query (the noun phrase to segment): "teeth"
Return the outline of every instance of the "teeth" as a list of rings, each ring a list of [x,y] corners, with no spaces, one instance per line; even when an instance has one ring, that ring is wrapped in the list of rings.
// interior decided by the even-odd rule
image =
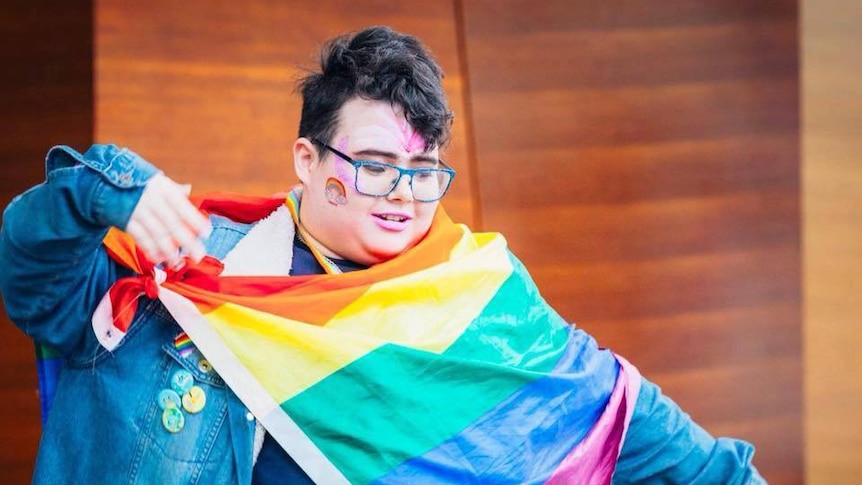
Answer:
[[[406,220],[406,218],[401,216],[390,215],[384,214],[385,215],[380,215],[379,217],[385,220],[391,221],[402,222]]]

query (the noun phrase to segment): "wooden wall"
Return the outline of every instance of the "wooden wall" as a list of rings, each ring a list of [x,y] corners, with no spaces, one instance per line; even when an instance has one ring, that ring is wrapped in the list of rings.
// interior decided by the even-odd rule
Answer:
[[[802,3],[802,66],[804,129],[803,142],[805,318],[805,386],[807,482],[813,485],[856,485],[862,475],[862,374],[862,299],[859,294],[862,287],[862,137],[862,59],[857,50],[862,43],[862,10],[855,0],[829,0]]]
[[[646,2],[532,1],[473,0],[462,2],[483,226],[504,232],[549,300],[564,315],[595,335],[599,342],[627,356],[712,433],[744,437],[757,445],[756,463],[772,484],[800,483],[802,475],[801,372],[797,17],[795,1]]]
[[[292,145],[297,133],[300,98],[293,88],[306,69],[317,67],[317,52],[324,41],[336,35],[379,23],[417,35],[429,44],[446,72],[445,88],[458,119],[466,112],[463,98],[464,80],[460,72],[455,13],[451,2],[427,2],[419,12],[411,2],[329,0],[312,2],[254,0],[239,6],[231,0],[178,2],[158,0],[133,4],[105,1],[97,3],[96,20],[97,140],[127,145],[150,159],[176,179],[192,182],[196,191],[225,190],[269,194],[296,182],[293,172]],[[458,183],[453,188],[450,211],[460,219],[472,222],[471,170],[466,153],[465,123],[457,123],[446,157],[458,171]]]
[[[289,147],[295,136],[300,103],[292,88],[322,41],[335,34],[373,24],[388,24],[423,38],[447,70],[446,88],[456,114],[454,140],[444,156],[460,172],[446,205],[455,217],[481,229],[502,231],[530,269],[549,301],[564,315],[634,362],[711,432],[743,437],[757,444],[756,462],[773,485],[802,481],[798,108],[797,10],[791,1],[631,2],[454,0],[424,3],[322,0],[313,3],[254,0],[240,4],[223,0],[174,2],[160,0],[134,3],[99,1],[95,7],[95,139],[130,146],[180,181],[193,183],[196,191],[226,189],[268,194],[293,182]],[[29,466],[33,448],[1,446],[0,468],[12,463]],[[27,432],[34,436],[35,395],[30,409],[24,402],[16,411],[28,416]],[[5,376],[22,389],[33,385],[31,373]]]
[[[13,196],[44,179],[44,155],[52,145],[62,143],[81,148],[89,147],[93,138],[93,30],[91,1],[61,2],[16,0],[4,2],[0,16],[0,129],[0,207],[5,208]],[[40,428],[33,343],[8,321],[4,310],[0,309],[0,483],[11,485],[30,483]]]

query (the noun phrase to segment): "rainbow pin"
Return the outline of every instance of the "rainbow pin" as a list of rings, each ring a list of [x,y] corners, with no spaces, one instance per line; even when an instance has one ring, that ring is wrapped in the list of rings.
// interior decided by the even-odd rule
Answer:
[[[195,347],[191,340],[185,332],[182,332],[176,336],[174,340],[174,344],[175,348],[182,357],[186,358],[194,351]]]

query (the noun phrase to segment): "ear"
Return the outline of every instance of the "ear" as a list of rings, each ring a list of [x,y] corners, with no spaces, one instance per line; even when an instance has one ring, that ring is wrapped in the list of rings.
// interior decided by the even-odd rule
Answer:
[[[318,153],[313,143],[308,138],[300,137],[295,141],[293,146],[294,164],[295,173],[304,186],[310,183],[311,174],[319,160]]]

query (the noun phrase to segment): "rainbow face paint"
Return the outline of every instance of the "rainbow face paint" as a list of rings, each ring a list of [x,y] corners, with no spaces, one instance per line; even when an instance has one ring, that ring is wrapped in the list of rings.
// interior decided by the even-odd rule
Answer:
[[[347,204],[346,190],[342,182],[335,178],[331,177],[327,179],[325,187],[325,194],[329,203],[333,205],[343,205]]]

